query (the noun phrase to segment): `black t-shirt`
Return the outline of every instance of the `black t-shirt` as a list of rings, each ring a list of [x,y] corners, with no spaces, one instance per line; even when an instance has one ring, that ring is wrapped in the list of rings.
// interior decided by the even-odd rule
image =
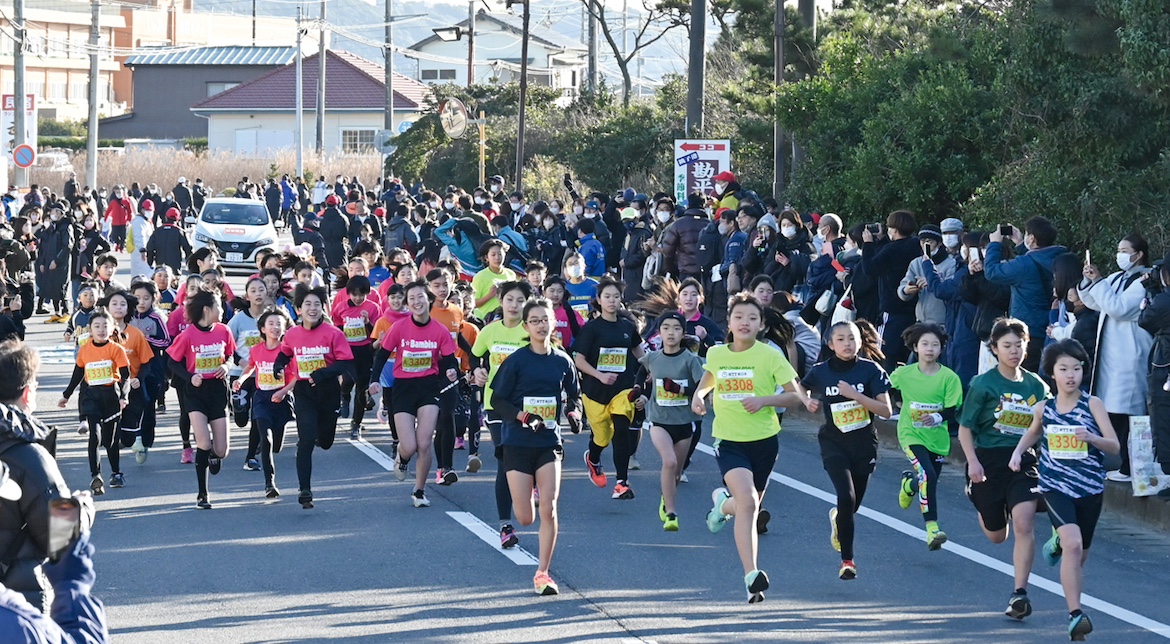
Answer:
[[[604,373],[618,373],[619,377],[613,385],[605,385],[592,376],[582,374],[582,393],[593,401],[607,403],[620,392],[634,386],[639,363],[631,352],[643,342],[635,325],[627,319],[620,317],[612,323],[600,317],[587,322],[573,339],[572,353],[584,355],[591,366]]]
[[[848,362],[833,357],[812,367],[801,383],[808,391],[811,397],[820,400],[826,423],[819,429],[819,437],[843,443],[852,443],[856,441],[876,442],[876,433],[873,427],[872,414],[857,402],[840,395],[837,385],[841,380],[851,385],[867,397],[874,398],[891,389],[887,373],[873,361],[861,358]]]

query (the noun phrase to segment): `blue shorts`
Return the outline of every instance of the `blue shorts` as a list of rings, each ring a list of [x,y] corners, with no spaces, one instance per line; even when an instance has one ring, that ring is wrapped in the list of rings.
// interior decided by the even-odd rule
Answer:
[[[724,478],[732,469],[743,468],[752,472],[754,488],[761,493],[766,489],[769,478],[778,456],[778,436],[774,435],[768,438],[747,442],[739,442],[717,439],[714,444],[716,461]]]

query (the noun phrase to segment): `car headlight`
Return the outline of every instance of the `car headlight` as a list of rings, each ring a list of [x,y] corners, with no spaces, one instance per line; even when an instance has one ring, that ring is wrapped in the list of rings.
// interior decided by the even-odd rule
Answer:
[[[259,246],[266,246],[275,244],[276,239],[272,238],[265,238],[258,241],[257,244]]]
[[[212,243],[212,239],[206,235],[196,232],[194,235],[195,240],[204,243]]]

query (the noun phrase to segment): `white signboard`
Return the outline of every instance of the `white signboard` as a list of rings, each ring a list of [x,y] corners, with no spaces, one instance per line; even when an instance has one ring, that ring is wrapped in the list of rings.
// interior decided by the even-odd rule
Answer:
[[[15,127],[15,96],[11,94],[4,94],[2,98],[0,113],[0,153],[5,159],[9,159],[14,148],[16,136]],[[25,122],[26,142],[35,147],[37,143],[37,121],[36,98],[34,94],[27,94],[25,106],[26,117]]]
[[[731,168],[731,145],[729,140],[675,140],[674,145],[675,179],[675,195],[678,202],[685,203],[687,195],[698,192],[704,195],[714,194],[714,176]]]

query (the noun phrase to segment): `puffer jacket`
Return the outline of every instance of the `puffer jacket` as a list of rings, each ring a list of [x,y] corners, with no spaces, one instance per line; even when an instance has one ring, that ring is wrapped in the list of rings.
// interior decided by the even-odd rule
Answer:
[[[1150,355],[1148,374],[1149,408],[1154,441],[1155,460],[1162,465],[1163,471],[1170,470],[1170,392],[1166,392],[1163,387],[1170,377],[1170,291],[1164,290],[1160,292],[1150,292],[1147,297],[1147,302],[1139,317],[1139,326],[1154,336],[1154,343]],[[1157,282],[1159,278],[1155,275],[1150,281]]]
[[[704,229],[710,222],[703,209],[688,209],[664,231],[661,243],[665,271],[677,277],[700,277],[704,269],[700,264],[698,258],[699,238]]]
[[[327,265],[330,269],[343,266],[348,259],[348,239],[350,228],[350,221],[348,217],[340,212],[337,207],[331,206],[325,209],[321,218],[319,231],[324,242]]]
[[[12,406],[0,404],[0,459],[9,467],[10,475],[20,486],[24,494],[19,501],[0,500],[0,583],[10,589],[22,593],[31,604],[47,610],[51,602],[51,590],[40,569],[48,550],[49,528],[49,500],[69,496],[69,490],[48,446],[53,447],[55,432],[26,412]]]

